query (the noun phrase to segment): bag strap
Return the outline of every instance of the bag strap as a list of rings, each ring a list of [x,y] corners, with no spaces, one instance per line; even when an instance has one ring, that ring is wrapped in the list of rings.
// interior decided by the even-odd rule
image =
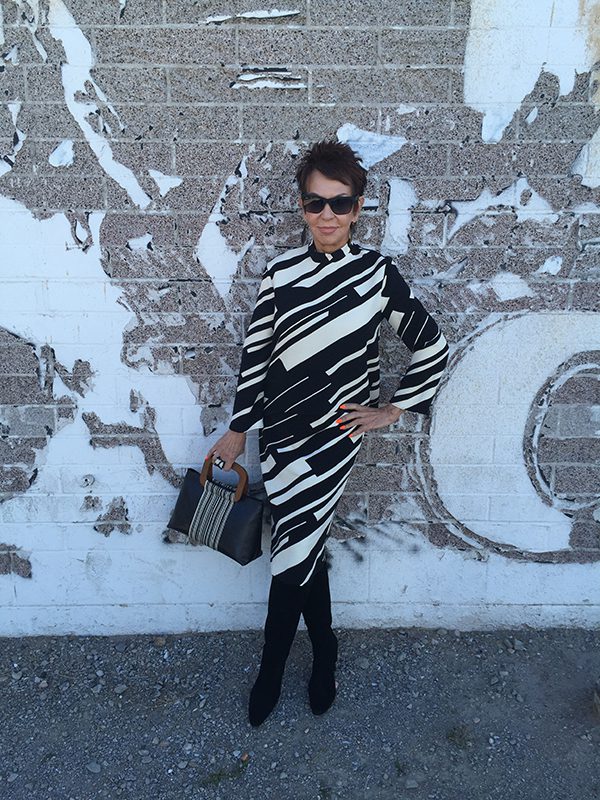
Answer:
[[[237,502],[242,499],[242,497],[248,493],[248,475],[246,470],[240,465],[234,462],[231,469],[238,474],[239,479],[232,502]],[[204,490],[206,480],[213,481],[212,468],[213,464],[211,459],[206,459],[202,470],[200,474],[200,483]]]

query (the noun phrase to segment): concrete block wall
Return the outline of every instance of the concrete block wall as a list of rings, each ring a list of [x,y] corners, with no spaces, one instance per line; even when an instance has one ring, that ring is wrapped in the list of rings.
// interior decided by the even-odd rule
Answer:
[[[407,412],[396,425],[367,435],[339,509],[329,546],[335,624],[485,628],[501,625],[598,625],[600,618],[600,322],[600,132],[596,2],[421,0],[328,3],[308,0],[273,8],[260,0],[209,2],[186,0],[0,0],[0,635],[179,631],[262,626],[270,576],[267,556],[242,569],[206,548],[192,548],[165,527],[186,467],[200,465],[208,448],[228,426],[242,344],[264,266],[275,254],[302,241],[293,180],[294,160],[307,143],[333,135],[352,144],[370,169],[366,205],[355,238],[394,256],[402,273],[443,327],[453,353],[430,419]],[[382,334],[382,401],[391,396],[409,356],[388,327]],[[256,437],[250,434],[244,462],[258,491],[261,486]]]

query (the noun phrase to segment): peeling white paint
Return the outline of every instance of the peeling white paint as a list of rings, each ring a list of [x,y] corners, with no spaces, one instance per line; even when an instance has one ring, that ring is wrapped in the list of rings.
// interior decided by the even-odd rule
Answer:
[[[245,88],[252,89],[272,88],[281,89],[303,89],[307,88],[307,84],[303,82],[302,76],[292,74],[287,70],[276,71],[272,70],[262,72],[257,70],[241,73],[238,76],[236,81],[232,86],[233,89]]]
[[[146,234],[139,237],[135,237],[128,240],[128,245],[130,249],[135,250],[144,250],[148,249],[148,245],[151,243],[153,238],[151,234]]]
[[[337,130],[337,137],[339,141],[349,144],[359,156],[365,168],[368,169],[376,163],[383,160],[399,150],[408,142],[405,138],[397,136],[386,136],[361,129],[350,123],[346,123]]]
[[[530,112],[527,116],[525,120],[528,125],[530,125],[537,119],[538,115],[538,109],[536,105]]]
[[[19,64],[19,46],[15,44],[10,49],[3,57],[4,63],[10,63],[14,66]]]
[[[48,21],[50,32],[54,39],[61,42],[65,50],[66,60],[62,65],[61,72],[67,107],[82,131],[103,170],[121,186],[138,207],[146,209],[152,200],[140,186],[132,170],[115,160],[109,141],[94,130],[88,120],[89,115],[97,110],[95,102],[78,100],[79,95],[87,96],[86,82],[90,82],[98,96],[103,102],[107,102],[104,94],[91,77],[91,70],[95,62],[91,47],[62,0],[50,0]]]
[[[529,3],[512,0],[471,0],[471,10],[464,65],[464,96],[466,104],[483,114],[482,137],[485,142],[498,142],[524,98],[533,89],[542,70],[558,76],[561,96],[567,94],[573,89],[576,74],[588,71],[596,59],[588,43],[587,27],[591,25],[598,2],[578,0],[539,0]],[[581,17],[580,5],[586,10]]]
[[[221,232],[219,223],[229,220],[223,212],[225,199],[233,187],[237,185],[243,190],[243,182],[247,174],[246,156],[239,165],[240,176],[230,175],[223,188],[202,231],[194,251],[194,255],[210,276],[218,292],[225,300],[228,296],[233,278],[237,271],[240,261],[254,244],[254,236],[249,239],[240,252],[235,252]]]
[[[536,270],[536,273],[548,273],[554,275],[559,273],[563,262],[563,258],[559,256],[553,256],[546,259],[542,265]]]
[[[83,413],[97,413],[104,424],[121,422],[142,428],[145,403],[156,409],[156,429],[170,464],[199,464],[203,446],[196,391],[190,378],[176,374],[158,374],[142,363],[136,370],[121,363],[124,331],[138,323],[121,288],[111,282],[101,265],[100,229],[105,212],[89,214],[90,246],[86,249],[72,246],[72,225],[62,212],[40,221],[23,205],[0,195],[0,283],[0,317],[4,328],[29,342],[53,347],[57,359],[70,371],[76,359],[88,360],[94,373],[84,397],[70,390],[55,373],[54,394],[70,397],[76,409],[74,421],[65,420],[37,457],[38,477],[29,489],[2,504],[2,525],[14,522],[25,529],[14,533],[16,546],[28,541],[27,528],[51,525],[59,543],[63,534],[61,523],[74,525],[72,535],[77,530],[77,549],[93,547],[98,538],[88,523],[95,521],[99,511],[82,509],[83,497],[91,492],[80,481],[82,472],[94,474],[94,487],[103,498],[123,495],[132,519],[147,524],[147,497],[155,497],[160,512],[150,516],[157,552],[162,546],[156,533],[165,527],[155,520],[168,513],[167,506],[172,504],[173,488],[158,472],[148,473],[142,452],[137,446],[92,447]],[[52,569],[44,579],[44,571],[36,572],[31,594],[38,595],[45,580],[56,581]],[[83,605],[90,588],[83,579],[72,597]],[[130,411],[130,393],[134,390],[143,400],[139,411]],[[105,586],[114,597],[97,598],[96,602],[114,603],[115,583]],[[176,408],[164,399],[177,396]],[[22,602],[26,602],[26,589],[20,588]],[[197,418],[182,411],[197,410]]]
[[[457,214],[454,224],[448,232],[447,238],[448,242],[459,229],[481,215],[486,214],[492,209],[501,209],[514,211],[518,223],[529,220],[545,224],[557,222],[559,215],[553,211],[551,205],[540,195],[530,187],[526,178],[521,177],[503,191],[494,195],[487,187],[474,201],[458,201],[452,202],[452,207]]]
[[[72,165],[74,158],[74,151],[73,140],[65,139],[53,150],[48,159],[50,164],[55,167],[68,166]]]
[[[4,28],[4,21],[2,4],[0,2],[0,46],[4,45],[5,41]]]
[[[511,272],[505,271],[497,274],[489,281],[489,285],[493,290],[500,301],[504,301],[526,296],[535,296],[535,294],[530,288],[525,280],[520,276]]]
[[[0,177],[8,172],[12,170],[17,154],[22,148],[27,135],[23,131],[18,128],[17,123],[18,116],[22,107],[22,101],[8,102],[7,106],[10,112],[15,131],[13,140],[12,151],[3,158],[0,162]]]
[[[404,115],[414,113],[417,111],[417,108],[413,106],[405,104],[400,104],[395,110],[398,115]]]
[[[571,174],[582,176],[582,184],[591,188],[597,188],[600,184],[600,127],[589,142],[584,145],[572,166],[571,170]]]
[[[155,169],[150,169],[148,172],[157,185],[159,189],[160,196],[163,197],[172,189],[182,184],[183,180],[181,177],[167,175]]]
[[[254,19],[265,19],[286,17],[299,15],[300,13],[299,9],[289,10],[280,10],[276,8],[265,10],[257,10],[242,12],[236,16],[239,18]]]
[[[385,234],[381,246],[381,253],[393,255],[407,252],[409,244],[408,235],[411,224],[411,209],[417,202],[417,197],[413,187],[409,181],[393,177],[389,182],[390,189]]]
[[[215,23],[219,23],[234,19],[234,17],[230,15],[213,15],[205,18],[205,24]]]
[[[90,233],[83,225],[79,219],[77,219],[75,227],[75,235],[79,243],[83,243],[87,240]]]
[[[38,37],[38,28],[41,22],[40,15],[39,0],[14,0],[19,10],[19,15],[20,23],[28,29],[31,34],[34,45],[43,61],[47,61],[47,53],[42,43]]]

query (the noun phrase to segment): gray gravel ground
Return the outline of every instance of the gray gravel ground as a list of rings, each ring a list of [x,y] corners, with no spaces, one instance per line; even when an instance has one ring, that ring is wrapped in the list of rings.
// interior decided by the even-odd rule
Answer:
[[[301,800],[426,798],[430,800],[538,800],[600,799],[600,698],[596,691],[600,673],[600,631],[569,630],[468,632],[414,629],[339,630],[338,696],[331,710],[317,718],[310,711],[306,688],[310,670],[310,642],[305,630],[299,630],[287,665],[281,700],[267,721],[256,730],[246,721],[247,696],[258,670],[263,631],[153,636],[0,638],[0,683],[3,699],[0,739],[0,798],[15,800],[89,800],[96,798],[250,800]]]

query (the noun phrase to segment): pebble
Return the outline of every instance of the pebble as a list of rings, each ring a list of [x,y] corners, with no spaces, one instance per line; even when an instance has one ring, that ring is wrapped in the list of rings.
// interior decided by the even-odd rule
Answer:
[[[100,765],[97,762],[93,761],[87,764],[86,767],[90,772],[95,773],[95,774],[100,773],[101,769]]]
[[[8,783],[12,783],[18,777],[18,773],[12,772],[7,776],[7,781]]]
[[[127,688],[128,687],[124,684],[118,684],[118,685],[114,687],[114,692],[118,694],[122,694]]]

